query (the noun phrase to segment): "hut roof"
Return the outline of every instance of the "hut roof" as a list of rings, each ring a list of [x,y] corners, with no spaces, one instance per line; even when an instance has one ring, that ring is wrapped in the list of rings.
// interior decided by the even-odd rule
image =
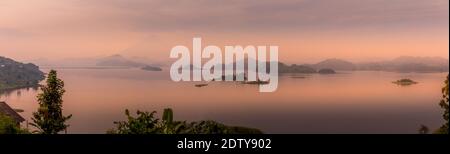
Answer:
[[[1,114],[5,114],[6,116],[10,116],[12,118],[17,122],[20,123],[26,120],[21,116],[13,109],[7,104],[4,102],[0,102],[0,112]]]

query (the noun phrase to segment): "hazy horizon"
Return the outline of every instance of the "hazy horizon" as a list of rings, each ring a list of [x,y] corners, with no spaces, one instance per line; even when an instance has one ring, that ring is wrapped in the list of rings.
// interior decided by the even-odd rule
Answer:
[[[47,66],[57,66],[59,65],[69,67],[74,66],[72,67],[83,66],[95,66],[95,63],[104,58],[115,56],[121,56],[131,61],[138,62],[150,65],[167,67],[171,65],[174,59],[161,60],[154,60],[147,57],[133,56],[118,54],[114,54],[112,55],[99,56],[91,57],[76,57],[78,58],[71,57],[56,59],[39,58],[29,59],[20,60],[19,62],[26,63],[33,63],[38,65],[41,64],[50,64]],[[438,59],[442,59],[449,60],[448,58],[436,56],[433,57],[429,56],[419,57],[421,56],[410,56],[405,55],[401,56],[388,58],[378,58],[354,60],[342,58],[331,57],[315,60],[297,61],[293,62],[279,61],[286,64],[315,64],[326,60],[335,59],[342,60],[357,64],[361,64],[375,62],[386,62],[394,60],[398,58],[406,57],[409,58],[430,58],[435,60]],[[209,60],[205,59],[201,62],[204,63]],[[87,64],[84,62],[91,62],[92,65]],[[68,62],[73,65],[67,65],[67,61]],[[9,58],[11,57],[6,57]],[[48,65],[43,65],[46,66]]]
[[[0,55],[22,61],[44,58],[51,60],[70,58],[102,57],[117,54],[128,56],[146,57],[154,61],[163,61],[169,58],[170,49],[177,45],[185,45],[191,49],[193,37],[203,37],[203,46],[214,45],[222,48],[226,45],[278,45],[280,61],[288,63],[311,63],[330,58],[346,59],[353,62],[366,61],[388,60],[401,56],[428,57],[440,57],[448,59],[449,41],[449,0],[374,0],[360,1],[354,0],[332,1],[292,0],[279,2],[265,0],[259,1],[200,1],[194,4],[187,1],[157,0],[135,0],[131,1],[119,0],[106,1],[102,0],[87,1],[69,0],[54,1],[50,0],[2,0],[0,4]]]

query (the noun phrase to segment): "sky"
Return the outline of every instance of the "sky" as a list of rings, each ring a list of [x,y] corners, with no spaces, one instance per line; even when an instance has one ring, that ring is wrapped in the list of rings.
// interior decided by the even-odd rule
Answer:
[[[292,63],[316,62],[328,58],[339,58],[354,61],[368,61],[390,59],[400,56],[420,56],[449,58],[449,0],[285,0],[281,1],[271,0],[95,0],[0,0],[0,55],[20,60],[99,57],[117,54],[132,56],[145,57],[155,61],[169,59],[170,49],[177,45],[184,45],[191,48],[193,37],[201,37],[204,45],[215,45],[221,47],[228,45],[266,45],[279,45],[279,56],[281,61]]]

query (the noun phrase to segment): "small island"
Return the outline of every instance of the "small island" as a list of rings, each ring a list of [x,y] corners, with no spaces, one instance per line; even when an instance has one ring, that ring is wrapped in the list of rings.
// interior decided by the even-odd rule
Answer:
[[[246,84],[259,84],[257,85],[264,84],[269,84],[269,81],[264,81],[259,80],[255,81],[245,81],[241,83]]]
[[[402,86],[406,86],[411,85],[419,83],[410,79],[401,79],[393,82],[392,83]]]
[[[307,77],[303,76],[293,76],[290,78],[297,79],[305,79]]]
[[[320,74],[336,74],[336,72],[332,69],[324,68],[326,69],[321,69],[317,72]]]
[[[208,84],[196,84],[195,87],[200,87],[198,88],[208,86]]]
[[[245,74],[244,72],[244,74],[232,75],[222,75],[220,78],[212,79],[212,81],[226,81],[227,76],[228,77],[233,78],[233,81],[236,81],[238,77],[239,77],[243,76],[244,80],[247,80],[247,76]]]
[[[147,66],[149,65],[146,66],[141,68],[142,70],[151,71],[162,71],[162,69],[158,67],[152,66]]]

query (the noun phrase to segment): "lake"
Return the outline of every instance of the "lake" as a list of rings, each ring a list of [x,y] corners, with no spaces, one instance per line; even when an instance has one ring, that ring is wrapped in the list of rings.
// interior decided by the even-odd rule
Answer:
[[[448,73],[398,73],[369,71],[341,72],[331,75],[313,74],[309,75],[297,74],[285,74],[280,76],[279,85],[277,91],[272,93],[260,93],[257,85],[242,84],[238,82],[210,82],[208,86],[196,87],[199,82],[172,82],[167,71],[153,72],[136,69],[57,69],[60,78],[64,80],[66,92],[64,96],[63,110],[64,114],[73,114],[73,118],[69,122],[68,133],[105,133],[109,129],[114,127],[113,121],[125,120],[124,110],[158,111],[158,118],[164,108],[173,108],[175,120],[214,120],[229,125],[234,125],[258,128],[268,133],[417,133],[421,123],[433,129],[437,128],[443,123],[442,116],[442,110],[438,104],[441,98],[441,88]],[[5,101],[14,108],[25,110],[21,115],[31,123],[31,115],[37,108],[36,96],[39,89],[29,88],[0,93],[0,101]],[[402,78],[410,78],[420,83],[410,86],[399,86],[391,82]],[[48,68],[41,71],[48,72]]]

